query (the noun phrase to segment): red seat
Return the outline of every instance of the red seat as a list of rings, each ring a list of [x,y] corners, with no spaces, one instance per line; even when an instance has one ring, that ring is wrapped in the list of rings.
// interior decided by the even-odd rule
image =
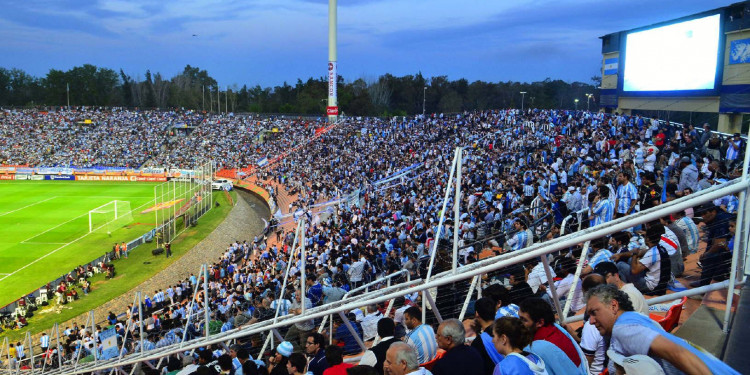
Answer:
[[[436,357],[430,361],[424,363],[419,366],[422,367],[430,371],[432,371],[432,369],[436,362],[439,360],[445,355],[445,351],[441,349],[440,348],[437,352]]]
[[[687,297],[683,297],[680,303],[671,306],[666,315],[662,316],[657,314],[649,314],[649,317],[653,320],[657,322],[663,327],[665,331],[670,332],[676,327],[679,321],[683,307],[686,301],[687,301]]]

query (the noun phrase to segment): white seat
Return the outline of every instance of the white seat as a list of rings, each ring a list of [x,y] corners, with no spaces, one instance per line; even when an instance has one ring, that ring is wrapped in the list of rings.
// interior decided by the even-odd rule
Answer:
[[[43,303],[43,300],[41,296],[40,297],[36,297],[35,300],[36,300],[36,304],[39,305]]]
[[[73,302],[74,299],[73,296],[67,296],[67,302]]]
[[[41,298],[42,302],[47,302],[48,300],[47,294],[46,293],[44,294],[40,294],[42,295],[38,298]]]

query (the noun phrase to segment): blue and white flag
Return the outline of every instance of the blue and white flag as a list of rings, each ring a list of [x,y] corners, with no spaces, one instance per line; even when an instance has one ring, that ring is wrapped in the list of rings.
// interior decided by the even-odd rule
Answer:
[[[268,159],[267,157],[263,157],[265,158],[259,160],[257,163],[258,167],[263,167],[267,165],[268,165]]]
[[[618,66],[619,66],[618,62],[619,58],[608,58],[610,59],[605,59],[604,64],[604,75],[613,75],[618,73]]]

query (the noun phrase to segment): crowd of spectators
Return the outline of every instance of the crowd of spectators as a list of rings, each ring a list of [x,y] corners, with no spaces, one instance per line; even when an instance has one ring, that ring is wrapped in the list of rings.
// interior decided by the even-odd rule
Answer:
[[[505,110],[409,118],[346,120],[310,143],[319,125],[285,121],[279,135],[253,144],[258,126],[228,116],[204,121],[186,137],[166,141],[167,151],[150,158],[154,165],[188,165],[202,148],[228,168],[283,155],[275,165],[257,169],[250,178],[275,192],[283,190],[297,198],[279,212],[272,235],[229,245],[222,257],[210,266],[207,297],[200,274],[156,291],[146,300],[145,337],[140,337],[137,307],[128,307],[123,319],[113,318],[125,353],[149,350],[210,333],[222,332],[287,314],[302,315],[304,310],[342,299],[348,290],[406,269],[414,279],[445,269],[447,254],[436,254],[435,271],[427,270],[434,250],[448,247],[458,231],[461,266],[483,257],[516,251],[578,229],[599,225],[705,189],[737,176],[745,145],[738,135],[723,141],[708,129],[681,128],[644,117],[555,110]],[[281,373],[336,373],[367,373],[369,366],[379,373],[408,374],[426,362],[435,374],[448,374],[472,367],[471,373],[537,373],[562,374],[600,372],[605,366],[605,337],[612,337],[610,371],[614,371],[618,356],[651,355],[663,368],[701,361],[713,370],[724,368],[712,358],[697,355],[676,338],[653,327],[630,311],[646,312],[644,297],[686,287],[678,282],[688,255],[700,252],[701,275],[689,286],[702,286],[728,277],[738,199],[734,195],[590,242],[589,256],[583,257],[583,243],[551,256],[556,280],[548,280],[538,259],[484,276],[482,298],[472,298],[468,321],[457,321],[465,295],[464,284],[438,288],[435,298],[444,321],[438,325],[435,313],[423,311],[420,293],[393,301],[393,306],[375,305],[348,313],[348,322],[334,315],[332,327],[317,335],[318,320],[302,320],[282,332],[285,340],[269,356],[261,351],[265,337],[254,335],[239,341],[236,348],[212,347],[198,353],[191,370],[224,373],[232,362],[234,371]],[[439,224],[454,148],[462,146],[460,221]],[[555,306],[563,303],[572,289],[571,313],[585,311],[592,319],[578,332],[555,324]],[[665,345],[687,362],[676,363],[655,348],[628,339],[625,325],[647,326],[650,345]],[[87,333],[96,341],[93,329],[72,332],[65,358],[88,357],[97,345],[86,345]],[[291,252],[294,237],[291,222],[305,217],[306,265]],[[340,357],[362,352],[360,342],[373,343],[358,366],[347,369]],[[206,302],[212,315],[209,322],[201,321]],[[582,281],[574,277],[578,263],[583,262]],[[307,275],[304,297],[301,292],[301,274]],[[562,300],[553,301],[552,284]],[[324,348],[329,333],[334,345]],[[182,367],[175,357],[173,372]],[[451,197],[445,207],[455,207]]]

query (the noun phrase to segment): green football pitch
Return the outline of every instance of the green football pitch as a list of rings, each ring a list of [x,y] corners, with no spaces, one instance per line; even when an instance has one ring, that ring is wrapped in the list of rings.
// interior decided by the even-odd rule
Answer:
[[[0,183],[0,307],[6,305],[70,271],[79,265],[87,263],[110,251],[115,242],[130,241],[142,235],[154,227],[155,217],[153,212],[145,214],[139,213],[154,205],[154,183],[135,183],[60,181],[5,181]],[[89,211],[115,200],[128,201],[132,212],[132,220],[127,216],[127,222],[118,221],[116,227],[89,232]]]

